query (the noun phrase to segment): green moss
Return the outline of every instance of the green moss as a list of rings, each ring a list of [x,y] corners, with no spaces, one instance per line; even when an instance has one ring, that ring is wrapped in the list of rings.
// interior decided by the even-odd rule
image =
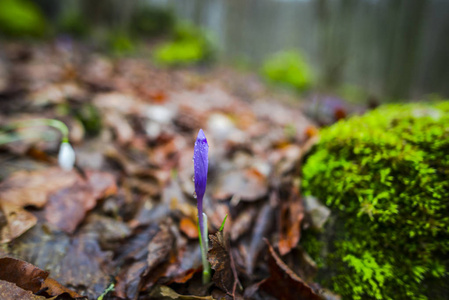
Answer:
[[[309,256],[313,258],[316,263],[318,268],[321,268],[325,266],[324,264],[323,257],[324,242],[320,239],[320,235],[316,232],[314,232],[309,229],[310,230],[304,230],[301,235],[301,245],[305,251]]]
[[[341,228],[336,230],[329,247],[332,251],[326,257],[328,284],[345,299],[447,299],[447,294],[440,291],[448,288],[449,244],[449,102],[441,102],[432,105],[416,104],[384,106],[363,116],[340,122],[322,131],[320,141],[308,159],[303,169],[303,188],[306,194],[311,194],[323,200],[333,211]]]
[[[211,59],[213,52],[213,48],[212,44],[203,31],[196,27],[190,24],[182,24],[176,28],[174,36],[172,40],[161,45],[155,49],[155,55],[154,55],[156,62],[162,65],[171,66],[186,65],[193,64]]]
[[[46,28],[46,23],[43,14],[35,4],[29,1],[23,0],[0,0],[0,33],[10,37],[41,37],[45,34]]]
[[[261,71],[264,78],[270,82],[286,86],[294,89],[298,91],[304,91],[311,87],[312,81],[311,71],[302,54],[298,51],[284,51],[275,54],[267,59],[264,63]]]

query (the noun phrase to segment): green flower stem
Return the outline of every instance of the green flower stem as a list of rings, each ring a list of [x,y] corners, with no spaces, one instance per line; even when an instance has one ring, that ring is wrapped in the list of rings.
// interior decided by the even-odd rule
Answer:
[[[210,265],[207,259],[208,247],[208,228],[207,217],[205,213],[203,213],[203,221],[204,227],[202,233],[198,223],[198,229],[200,246],[201,250],[203,269],[203,284],[206,284],[210,282],[210,278],[211,270]]]
[[[15,124],[16,128],[25,127],[43,126],[47,126],[52,127],[57,129],[61,132],[62,136],[62,142],[68,142],[69,130],[67,126],[62,122],[58,120],[54,119],[33,119],[35,120],[24,121],[18,122]]]
[[[111,283],[105,290],[97,299],[98,300],[103,300],[106,295],[112,291],[113,291],[115,286],[114,283]]]
[[[68,143],[69,139],[69,130],[67,126],[62,122],[58,120],[54,119],[32,119],[34,120],[21,121],[10,124],[7,128],[7,130],[12,130],[20,128],[32,127],[41,126],[47,126],[55,128],[61,132],[62,136],[62,143]],[[10,137],[1,134],[0,139],[0,145],[16,141],[22,139],[16,136]]]

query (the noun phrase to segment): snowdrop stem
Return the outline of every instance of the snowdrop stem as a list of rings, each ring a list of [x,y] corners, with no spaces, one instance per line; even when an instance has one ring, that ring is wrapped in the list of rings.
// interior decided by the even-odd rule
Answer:
[[[67,126],[61,121],[54,119],[35,119],[33,120],[18,122],[19,126],[17,127],[23,127],[44,126],[49,126],[59,130],[61,132],[62,136],[62,142],[68,142],[69,132],[69,130]]]
[[[15,122],[9,125],[7,129],[10,130],[21,128],[41,126],[47,126],[55,128],[61,132],[62,136],[62,143],[68,143],[69,139],[69,130],[67,126],[62,122],[58,120],[54,119],[47,119],[44,118],[40,119],[35,119],[23,121]],[[0,139],[0,144],[4,144],[19,140],[21,139],[17,137],[10,138],[6,138]]]
[[[23,139],[23,137],[17,136],[13,136],[5,134],[1,134],[0,137],[0,145],[6,144],[18,141]]]
[[[201,251],[203,268],[203,284],[206,284],[210,282],[210,278],[211,270],[210,265],[207,259],[208,247],[208,228],[207,217],[205,213],[202,214],[203,220],[203,229],[202,231],[198,223],[198,225],[199,239]]]

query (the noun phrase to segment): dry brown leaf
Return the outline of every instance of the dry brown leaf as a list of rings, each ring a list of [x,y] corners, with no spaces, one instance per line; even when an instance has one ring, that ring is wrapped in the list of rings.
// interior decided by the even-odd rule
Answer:
[[[93,190],[93,194],[94,198],[99,199],[105,198],[116,194],[118,189],[116,183],[115,177],[110,173],[94,171],[86,171],[85,173],[87,180],[89,184]]]
[[[212,280],[217,286],[228,294],[234,297],[238,281],[235,268],[232,260],[228,245],[224,238],[223,231],[219,231],[214,234],[210,234],[209,237],[212,243],[212,248],[208,251],[207,258],[211,265],[211,268],[215,270]]]
[[[152,226],[146,227],[140,227],[136,228],[132,235],[125,241],[127,246],[119,249],[117,256],[116,261],[121,262],[125,261],[130,262],[141,260],[145,262],[148,255],[148,245],[150,242],[159,231],[159,227],[155,224],[150,225]]]
[[[68,82],[63,83],[53,84],[47,85],[40,89],[34,92],[29,95],[29,100],[32,102],[33,106],[45,106],[51,104],[57,104],[62,103],[68,98],[79,98],[84,96],[84,91],[76,83]]]
[[[145,275],[149,273],[154,268],[159,264],[165,261],[169,257],[170,253],[173,249],[174,237],[169,228],[166,224],[161,224],[159,232],[153,238],[148,246],[148,253],[147,262],[148,266]]]
[[[26,290],[36,293],[42,288],[42,284],[49,275],[49,273],[40,269],[33,265],[24,261],[9,257],[0,258],[0,280],[8,281],[15,284],[19,287]]]
[[[179,138],[173,138],[167,142],[163,144],[162,143],[152,150],[149,155],[149,160],[152,165],[160,166],[162,168],[169,168],[174,167],[177,162],[177,156],[178,152],[182,150],[185,146],[185,139],[177,137]]]
[[[76,228],[84,219],[88,211],[95,207],[97,200],[116,193],[117,189],[114,177],[110,174],[102,172],[92,171],[87,171],[86,175],[88,182],[80,180],[71,186],[57,191],[49,195],[49,201],[45,208],[45,217],[47,221],[62,230],[69,233],[73,233]]]
[[[142,179],[134,177],[130,177],[132,178],[126,178],[125,180],[127,185],[128,183],[131,188],[133,188],[137,190],[141,193],[146,194],[152,196],[158,195],[160,192],[160,187],[158,183],[147,179]]]
[[[18,237],[31,228],[37,223],[37,218],[31,213],[27,211],[20,207],[10,203],[1,203],[0,199],[0,220],[4,218],[4,224],[0,221],[0,239],[0,243],[6,243]]]
[[[251,201],[257,200],[266,195],[268,190],[266,178],[261,174],[253,169],[247,169],[245,170],[236,170],[224,173],[219,177],[218,182],[213,191],[213,197],[217,199],[227,199],[234,195],[238,195],[242,200]]]
[[[115,291],[116,295],[120,298],[127,299],[136,299],[140,291],[141,285],[142,277],[141,277],[147,266],[147,263],[144,261],[140,261],[134,263],[126,268],[122,268],[121,272],[117,276],[117,283],[115,287]]]
[[[2,247],[0,247],[0,258],[7,256],[7,254],[6,250]]]
[[[152,98],[155,103],[159,103],[161,104],[167,101],[168,96],[166,92],[162,90],[158,90],[150,93],[150,97]]]
[[[192,279],[193,275],[202,270],[199,268],[195,268],[197,269],[190,269],[186,271],[184,271],[181,275],[177,275],[179,276],[173,278],[173,282],[178,283],[180,284],[185,283],[191,279]]]
[[[122,261],[127,261],[126,267],[122,268],[121,272],[117,275],[117,283],[115,289],[117,296],[123,298],[136,299],[141,289],[149,288],[165,273],[168,266],[167,262],[171,259],[171,254],[174,247],[174,237],[169,226],[165,222],[158,226],[152,226],[131,238],[130,243],[130,247],[117,258]]]
[[[255,223],[253,227],[253,233],[252,233],[248,251],[246,257],[246,272],[250,275],[252,275],[256,262],[260,252],[264,246],[263,239],[267,234],[268,230],[272,225],[273,221],[272,218],[274,213],[272,205],[269,203],[265,203],[261,208],[258,215]]]
[[[64,171],[59,168],[51,168],[43,170],[29,172],[27,171],[20,171],[15,173],[0,184],[0,201],[14,204],[22,207],[29,206],[34,206],[40,208],[44,206],[47,202],[49,194],[59,190],[73,185],[76,181],[80,180],[80,176],[74,171],[68,172]]]
[[[68,294],[71,298],[76,299],[83,299],[86,297],[82,297],[77,293],[63,286],[58,282],[55,280],[51,278],[47,278],[43,283],[42,288],[45,292],[45,293],[50,295],[51,296],[56,296],[64,294]]]
[[[183,192],[180,185],[178,180],[172,179],[169,183],[164,186],[161,197],[163,202],[170,210],[175,211],[179,211],[185,216],[191,219],[195,220],[197,215],[197,208],[186,196]]]
[[[277,179],[285,174],[290,173],[298,164],[302,158],[304,154],[304,152],[301,146],[294,144],[288,144],[287,145],[270,153],[270,158],[274,165],[274,174],[276,179]]]
[[[215,299],[211,296],[202,296],[184,295],[180,295],[170,288],[166,286],[157,286],[151,291],[150,296],[152,299],[167,300],[172,300],[170,299],[177,300],[213,300]]]
[[[199,271],[200,261],[197,259],[200,257],[196,249],[191,247],[197,243],[191,243],[189,248],[187,243],[187,239],[183,237],[179,231],[178,227],[174,225],[171,221],[167,222],[170,229],[170,234],[173,238],[172,247],[165,260],[158,264],[149,275],[144,286],[145,289],[151,288],[157,282],[162,283],[166,283],[180,281],[186,281],[190,279],[196,271]],[[191,251],[188,254],[187,251]]]
[[[50,163],[55,163],[56,161],[57,160],[53,157],[49,156],[49,154],[42,150],[37,148],[32,145],[28,150],[27,149],[26,155],[32,158],[37,161],[45,162]]]
[[[113,92],[114,93],[106,93],[98,94],[93,100],[94,105],[98,107],[100,110],[113,111],[117,111],[123,113],[121,114],[126,114],[137,113],[142,110],[142,103],[137,100],[137,99],[130,95]]]
[[[280,258],[266,239],[264,240],[268,246],[269,254],[269,259],[270,277],[263,282],[260,286],[261,289],[268,293],[281,300],[287,300],[291,299],[294,300],[298,299],[307,300],[323,300],[323,298],[313,291],[311,287],[308,285],[287,266]]]
[[[45,208],[45,216],[48,221],[66,232],[73,232],[85,216],[86,212],[94,207],[97,199],[117,193],[117,188],[114,177],[108,173],[93,171],[86,171],[88,182],[84,180],[74,171],[67,172],[55,167],[42,170],[30,172],[20,171],[15,173],[0,184],[0,203],[7,219],[8,226],[2,228],[0,239],[4,241],[8,241],[18,236],[34,225],[36,221],[33,215],[18,208],[31,205],[40,208],[49,203]]]
[[[165,284],[169,284],[171,281],[178,283],[185,283],[191,279],[195,273],[200,272],[202,268],[201,259],[201,253],[200,248],[197,241],[187,243],[187,241],[183,241],[184,237],[178,234],[176,237],[176,242],[178,250],[176,257],[176,262],[172,263],[168,266],[164,277],[171,279]]]
[[[39,296],[35,295],[30,291],[22,289],[13,283],[7,281],[1,280],[0,281],[0,299],[5,300],[19,300],[17,299],[24,300],[46,300],[47,298],[43,296]]]
[[[197,226],[191,218],[186,217],[182,217],[182,218],[179,225],[180,229],[184,234],[191,239],[198,239],[198,228]]]
[[[125,172],[128,175],[133,175],[141,173],[143,173],[146,171],[145,166],[133,161],[129,158],[125,152],[117,147],[110,145],[108,145],[105,150],[105,156],[117,162]]]
[[[128,226],[121,221],[114,218],[102,215],[95,213],[90,213],[86,218],[80,231],[81,233],[88,234],[91,236],[95,236],[99,243],[102,249],[109,250],[114,250],[121,246],[123,242],[124,238],[130,235],[130,230]]]
[[[125,145],[131,142],[135,135],[133,129],[125,118],[122,114],[114,111],[108,111],[104,113],[104,120],[106,125],[113,128],[114,132],[117,137],[117,141],[122,145]]]
[[[237,218],[235,220],[232,225],[232,229],[230,231],[231,236],[231,240],[234,241],[236,240],[242,235],[250,230],[258,211],[256,206],[252,206],[247,209],[243,211],[241,211]]]
[[[307,282],[312,282],[315,277],[317,273],[318,269],[316,262],[308,255],[302,247],[296,247],[287,255],[283,257],[284,262],[301,278]]]
[[[14,241],[11,245],[11,252],[14,256],[29,262],[45,270],[49,270],[53,272],[55,269],[60,268],[60,261],[66,256],[70,242],[69,237],[63,232],[55,230],[53,226],[49,226],[45,224],[38,222],[35,226]]]
[[[209,261],[211,265],[211,268],[215,270],[214,274],[212,279],[217,286],[229,294],[232,294],[233,285],[234,285],[229,254],[225,244],[222,230],[214,235],[208,235],[212,243],[212,246],[207,255]]]
[[[288,201],[281,201],[280,218],[280,236],[278,246],[280,254],[284,255],[291,251],[299,242],[300,236],[301,223],[304,217],[304,209],[303,204],[298,191],[296,187],[291,187],[290,193]]]
[[[88,184],[79,183],[72,186],[59,190],[49,196],[49,201],[45,209],[45,217],[48,222],[55,225],[58,228],[68,233],[72,233],[83,220],[87,212],[95,206],[96,202],[92,189]]]
[[[45,270],[49,270],[52,277],[64,286],[69,286],[78,292],[82,293],[90,298],[95,298],[102,293],[109,283],[109,278],[111,262],[111,256],[107,253],[102,251],[99,246],[97,241],[88,234],[79,235],[73,238],[68,237],[64,232],[56,231],[53,227],[39,223],[20,237],[16,239],[11,249],[15,255]]]
[[[35,294],[42,291],[47,295],[55,297],[63,294],[69,296],[63,299],[82,299],[86,298],[79,295],[79,294],[63,286],[55,280],[48,277],[49,273],[27,262],[10,257],[4,257],[0,259],[0,299],[47,299],[44,297],[38,296],[30,297],[29,295]],[[7,285],[5,282],[11,283]]]
[[[77,291],[81,291],[90,298],[95,298],[103,292],[105,288],[109,285],[111,270],[109,269],[111,257],[110,253],[104,252],[100,249],[97,241],[93,239],[88,235],[83,235],[72,239],[63,258],[59,263],[59,268],[52,269],[52,276],[62,284],[68,286],[75,287]]]

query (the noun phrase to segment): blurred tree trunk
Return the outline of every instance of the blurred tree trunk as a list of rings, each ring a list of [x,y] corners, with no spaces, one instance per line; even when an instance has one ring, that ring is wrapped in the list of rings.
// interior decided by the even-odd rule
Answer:
[[[81,8],[84,15],[89,21],[91,24],[97,27],[103,27],[105,26],[114,30],[124,31],[128,30],[133,10],[136,6],[136,0],[98,0],[94,1],[88,0],[81,0]]]
[[[318,41],[323,67],[323,72],[322,76],[324,88],[334,88],[341,84],[345,71],[346,63],[350,55],[348,52],[350,42],[352,38],[352,25],[354,9],[357,4],[357,0],[342,0],[338,1],[320,0],[316,2],[317,19],[319,20],[319,35],[321,39]]]
[[[51,21],[55,21],[58,17],[61,9],[62,3],[62,1],[54,0],[35,0],[34,2],[41,8],[44,13]]]
[[[387,10],[389,21],[385,29],[392,31],[388,34],[389,38],[385,38],[386,48],[384,54],[386,64],[384,76],[385,80],[385,93],[395,99],[410,97],[409,93],[417,71],[419,52],[421,48],[423,27],[428,2],[423,0],[399,0],[397,1],[390,1]]]
[[[425,25],[422,35],[422,48],[419,59],[420,65],[417,71],[415,71],[417,77],[413,83],[415,95],[420,95],[431,92],[438,92],[442,96],[449,97],[449,37],[449,2],[441,1],[432,1],[428,6],[427,11]]]

